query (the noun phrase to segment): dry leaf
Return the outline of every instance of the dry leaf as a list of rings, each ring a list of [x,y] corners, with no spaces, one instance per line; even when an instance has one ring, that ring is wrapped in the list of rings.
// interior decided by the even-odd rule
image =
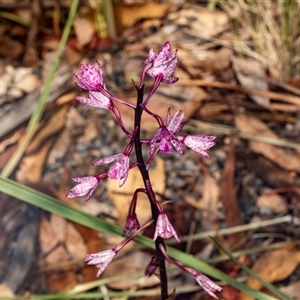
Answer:
[[[190,49],[186,50],[181,48],[177,55],[178,59],[182,64],[183,66],[188,72],[191,76],[195,77],[199,76],[200,72],[201,62],[196,56],[191,53]]]
[[[2,170],[7,163],[10,159],[14,152],[16,151],[18,143],[20,139],[24,133],[24,128],[20,128],[19,130],[16,130],[9,135],[8,134],[7,138],[2,141],[0,141],[0,169]]]
[[[120,276],[124,275],[129,276],[140,272],[144,272],[149,262],[150,262],[151,256],[143,252],[136,252],[132,253],[129,253],[123,257],[112,261],[108,268],[105,270],[104,277],[109,278],[117,275]],[[149,278],[144,276],[140,278],[133,278],[121,280],[109,283],[108,286],[113,289],[122,290],[127,290],[134,286],[141,288],[146,287],[150,287],[158,284],[159,280],[156,276],[152,276]]]
[[[250,58],[232,57],[232,65],[238,80],[243,88],[248,89],[260,90],[267,91],[268,89],[268,84],[266,75],[264,70],[259,62],[255,60]],[[268,98],[256,95],[250,95],[251,98],[258,104],[264,107],[269,107],[270,103],[270,99]]]
[[[205,174],[205,179],[204,184],[202,190],[202,198],[197,201],[188,196],[185,197],[185,201],[189,204],[197,209],[201,210],[202,220],[202,224],[203,230],[218,229],[220,220],[218,212],[219,201],[220,195],[220,189],[216,181],[213,177],[208,174]]]
[[[297,267],[300,262],[300,251],[291,244],[287,244],[287,247],[276,250],[269,251],[265,253],[257,260],[255,262],[252,268],[252,270],[265,280],[268,282],[273,283],[271,282],[282,280],[288,277]],[[255,290],[260,290],[263,286],[259,281],[252,277],[249,277],[247,284],[249,287]],[[240,296],[240,300],[251,300],[255,298],[247,294],[242,293]]]
[[[69,108],[69,105],[63,105],[61,109],[55,112],[46,124],[46,125],[39,130],[28,147],[26,153],[34,152],[33,155],[26,156],[22,159],[19,170],[17,171],[16,176],[17,180],[21,183],[25,184],[34,183],[41,181],[41,177],[46,160],[47,155],[48,151],[52,144],[52,142],[49,138],[57,132],[64,126],[66,114]],[[34,151],[39,150],[37,153]],[[45,139],[47,141],[45,144]]]
[[[87,253],[87,248],[84,242],[83,238],[77,230],[74,225],[69,222],[67,223],[66,242],[65,240],[66,247],[68,251],[72,256],[72,258],[84,258],[84,257]]]
[[[239,291],[236,289],[228,285],[225,285],[223,288],[222,293],[222,297],[224,297],[220,299],[224,300],[222,299],[227,300],[239,300]]]
[[[41,85],[41,83],[37,76],[34,73],[28,73],[33,71],[29,69],[29,71],[27,70],[26,69],[27,73],[21,76],[19,77],[21,78],[15,78],[15,82],[14,84],[15,88],[16,88],[22,91],[22,93],[29,93],[33,91]],[[18,69],[15,75],[16,76],[17,76],[19,69]]]
[[[108,194],[118,213],[118,224],[124,227],[127,216],[130,202],[131,202],[134,191],[138,188],[144,187],[141,175],[137,167],[130,170],[129,175],[125,183],[122,187],[119,187],[119,181],[115,180],[107,180],[107,188]],[[155,162],[156,162],[155,168],[150,170],[149,174],[154,192],[159,194],[163,194],[165,189],[165,181],[166,179],[164,161],[158,157]],[[148,198],[144,193],[139,193],[137,202],[136,213],[139,219],[141,225],[147,222],[151,217],[151,211]]]
[[[97,129],[96,124],[93,119],[90,119],[90,118],[86,120],[86,126],[84,132],[82,136],[77,139],[78,143],[87,144],[88,144],[94,139],[99,135],[97,134],[99,134]]]
[[[59,241],[57,238],[56,234],[52,228],[52,227],[49,221],[44,217],[41,218],[40,226],[40,230],[39,234],[40,244],[41,253],[44,255],[46,254],[53,249],[57,245]]]
[[[289,284],[288,286],[284,286],[280,288],[281,293],[282,292],[293,299],[298,300],[300,299],[299,294],[300,296],[300,281]]]
[[[285,170],[291,170],[300,171],[300,154],[294,152],[292,153],[288,153],[281,148],[276,147],[269,144],[254,141],[250,141],[250,148],[255,152],[263,155]],[[271,130],[270,130],[266,124],[257,118],[252,116],[248,116],[241,114],[237,114],[235,117],[235,122],[236,126],[240,132],[253,135],[253,136],[266,137],[266,138],[279,139],[279,137]]]
[[[73,267],[68,267],[61,271],[56,271],[58,272],[48,274],[47,278],[47,282],[46,287],[47,285],[47,291],[45,292],[52,293],[57,293],[65,291],[71,289],[78,284],[76,271]]]
[[[55,141],[47,158],[47,160],[45,164],[48,166],[54,165],[57,161],[61,161],[64,156],[68,151],[71,143],[71,135],[70,128],[64,128]]]
[[[108,203],[99,203],[94,197],[87,202],[85,202],[82,206],[82,210],[90,214],[95,216],[100,215],[104,215],[108,216],[113,219],[116,219],[118,215],[118,214],[115,208],[113,207]]]
[[[258,197],[256,201],[256,204],[259,208],[264,209],[266,208],[270,210],[274,213],[281,214],[285,214],[288,212],[288,208],[286,200],[284,198],[277,194],[270,192],[271,193],[264,194]]]
[[[41,181],[41,178],[43,169],[48,151],[51,146],[52,142],[51,141],[47,141],[39,150],[39,152],[33,155],[26,157],[23,158],[20,164],[20,167],[16,174],[16,178],[19,183],[26,184],[37,183]]]
[[[172,21],[180,27],[187,27],[192,29],[199,34],[199,37],[210,37],[215,36],[223,32],[228,28],[229,22],[229,18],[227,14],[223,11],[217,9],[211,10],[195,4],[186,3],[183,8],[179,12],[175,12],[168,15],[168,19]]]
[[[26,153],[29,153],[37,150],[43,142],[56,133],[64,126],[66,118],[66,115],[69,109],[69,105],[63,105],[55,111],[47,122],[47,123],[38,130],[36,134],[26,151]]]
[[[67,228],[67,221],[63,218],[60,216],[56,214],[52,214],[50,217],[50,223],[52,228],[55,233],[57,238],[60,242],[64,242],[66,238]]]
[[[68,150],[71,142],[73,128],[77,127],[84,126],[86,121],[84,119],[78,112],[75,107],[71,107],[68,111],[65,117],[65,123],[64,128],[54,143],[54,144],[49,154],[48,159],[46,164],[49,165],[55,164],[57,159],[58,160],[62,159]],[[61,96],[58,100],[58,101],[63,98]]]
[[[231,59],[233,55],[233,51],[230,49],[223,47],[221,49],[214,51],[207,51],[207,55],[203,61],[205,64],[207,69],[211,71],[212,72],[220,72],[228,69],[229,68]]]
[[[154,18],[161,18],[165,16],[170,6],[169,4],[165,3],[153,3],[145,3],[138,5],[125,5],[121,3],[115,3],[115,16],[116,26],[119,34],[125,29],[131,26],[141,19]]]
[[[44,217],[43,216],[40,225],[39,239],[40,243],[41,254],[45,257],[45,261],[46,265],[49,265],[57,263],[68,259],[68,255],[65,249],[62,245],[59,245],[59,241],[56,233],[53,229],[49,221]]]
[[[0,154],[2,154],[5,150],[8,147],[12,145],[13,145],[18,142],[21,137],[21,132],[22,134],[23,130],[17,130],[19,131],[14,131],[11,136],[10,136],[5,139],[6,140],[0,141]]]
[[[45,258],[45,264],[50,266],[51,265],[56,264],[60,262],[67,261],[69,258],[69,256],[64,246],[63,245],[59,245],[53,249]]]
[[[234,184],[236,163],[235,150],[233,142],[231,141],[226,160],[224,167],[222,179],[222,192],[221,190],[222,199],[225,215],[225,219],[228,225],[228,227],[232,227],[242,225],[243,221],[241,215],[241,211],[238,202],[235,188]],[[226,246],[230,248],[239,242],[245,234],[241,233],[242,232],[233,234],[228,237],[228,245]]]
[[[89,15],[85,17],[78,17],[74,20],[73,24],[78,43],[80,47],[84,46],[90,43],[94,34],[96,31],[95,25],[93,19],[89,18]]]
[[[275,165],[269,160],[261,156],[253,158],[248,157],[247,159],[247,163],[251,169],[269,185],[273,187],[279,188],[284,187],[291,187],[296,185],[300,185],[300,181],[295,178],[293,178],[289,172],[281,169]]]

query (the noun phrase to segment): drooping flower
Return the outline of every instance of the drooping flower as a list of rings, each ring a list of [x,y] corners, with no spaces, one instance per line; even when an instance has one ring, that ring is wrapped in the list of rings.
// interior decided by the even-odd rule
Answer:
[[[94,107],[108,109],[112,109],[113,105],[111,100],[100,92],[95,92],[91,91],[93,92],[89,92],[89,98],[87,98],[79,96],[75,97],[76,100],[82,104]]]
[[[181,110],[176,112],[172,118],[169,109],[167,115],[166,126],[160,127],[155,135],[151,141],[150,146],[150,155],[153,155],[155,149],[155,143],[160,139],[159,146],[159,150],[165,153],[168,154],[173,151],[173,146],[179,153],[184,154],[184,149],[182,143],[175,135],[181,130],[184,124],[183,122],[184,114]]]
[[[145,270],[145,275],[148,277],[152,276],[157,269],[159,265],[159,263],[157,257],[158,256],[152,256],[152,257]]]
[[[134,214],[129,214],[127,217],[123,232],[123,235],[125,235],[129,233],[133,230],[137,230],[140,229],[140,225],[138,220],[137,217],[136,213],[132,213]]]
[[[91,198],[98,186],[100,179],[95,176],[88,176],[86,177],[71,177],[74,181],[79,183],[70,190],[66,196],[66,197],[71,198],[82,196],[88,194],[85,200],[86,201],[87,201]]]
[[[95,165],[100,165],[115,162],[115,163],[108,173],[108,177],[112,179],[120,179],[119,186],[121,187],[125,182],[128,176],[129,168],[129,158],[128,156],[121,153],[122,154],[118,154],[106,157],[97,161],[92,164]]]
[[[203,156],[208,158],[209,156],[209,154],[203,150],[206,150],[210,148],[215,145],[214,139],[215,141],[216,136],[200,135],[186,135],[188,136],[179,137],[179,138],[185,145]]]
[[[97,268],[99,268],[97,275],[97,277],[99,277],[122,248],[128,244],[131,241],[142,231],[153,223],[153,219],[145,224],[139,229],[136,231],[130,236],[126,238],[113,248],[109,250],[102,251],[97,253],[89,254],[86,256],[85,261],[87,261],[89,265],[96,265]]]
[[[159,236],[165,239],[171,238],[173,236],[179,243],[180,241],[176,232],[171,224],[168,219],[167,215],[164,213],[160,213],[157,219],[156,227],[154,236],[153,241],[155,241],[158,236]]]
[[[99,277],[107,267],[112,260],[113,260],[117,253],[117,252],[114,248],[112,249],[111,249],[96,253],[86,255],[85,261],[88,261],[88,265],[96,265],[97,269],[98,267],[99,269],[97,273],[97,277]]]
[[[221,292],[222,290],[223,289],[214,282],[204,275],[198,272],[197,271],[197,276],[196,274],[195,278],[198,283],[204,290],[207,293],[211,296],[216,299],[218,299],[218,298],[215,294],[215,292]]]
[[[184,266],[184,265],[170,257],[167,253],[164,245],[160,244],[159,246],[160,250],[163,255],[168,261],[184,271],[190,274],[195,278],[198,283],[204,290],[206,292],[213,297],[217,299],[219,298],[215,295],[215,292],[219,292],[223,289],[207,277],[195,270],[189,267]]]
[[[105,87],[103,75],[102,68],[101,64],[97,61],[96,64],[97,62],[98,69],[94,66],[92,62],[90,62],[86,65],[82,64],[80,66],[81,74],[74,74],[78,81],[76,84],[81,88],[88,91],[100,91],[104,88],[105,90]]]
[[[167,84],[171,84],[177,82],[179,77],[170,77],[175,70],[177,66],[178,62],[177,57],[177,49],[171,54],[171,46],[169,42],[166,42],[156,55],[152,48],[149,51],[148,57],[146,58],[144,63],[145,69],[148,75],[155,79],[159,78],[163,82]]]

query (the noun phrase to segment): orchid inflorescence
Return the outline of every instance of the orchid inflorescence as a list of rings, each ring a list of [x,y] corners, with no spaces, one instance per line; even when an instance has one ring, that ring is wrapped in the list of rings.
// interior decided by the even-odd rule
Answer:
[[[145,271],[146,276],[151,276],[159,267],[160,274],[162,299],[168,299],[165,264],[166,260],[194,276],[199,285],[210,295],[217,299],[215,292],[221,292],[221,288],[207,277],[196,271],[179,263],[167,255],[164,239],[173,237],[179,242],[179,238],[161,204],[157,199],[153,191],[149,174],[149,169],[155,157],[160,151],[168,154],[175,150],[184,155],[184,145],[205,157],[210,157],[205,151],[214,145],[215,136],[201,135],[178,135],[183,126],[184,112],[179,110],[172,117],[170,109],[167,111],[166,122],[157,114],[148,109],[147,105],[161,83],[172,84],[178,81],[178,77],[171,77],[177,66],[177,49],[172,54],[170,43],[166,42],[157,54],[151,49],[145,61],[139,85],[133,83],[137,91],[137,103],[134,105],[111,95],[105,87],[101,63],[97,62],[96,66],[91,62],[80,66],[81,74],[74,74],[78,81],[77,85],[89,93],[88,99],[77,95],[76,99],[81,103],[90,106],[109,110],[113,113],[119,126],[129,139],[129,143],[123,152],[103,158],[93,163],[93,165],[114,164],[108,172],[84,177],[71,177],[77,183],[66,196],[70,198],[86,195],[86,202],[92,197],[96,190],[99,183],[102,179],[108,178],[119,180],[120,188],[125,182],[131,169],[138,167],[144,182],[144,187],[138,187],[134,193],[131,201],[123,234],[127,235],[133,231],[133,233],[114,248],[97,253],[87,255],[86,260],[89,265],[95,265],[98,269],[97,277],[101,275],[104,270],[122,248],[144,229],[152,224],[156,227],[153,239],[155,243],[156,254],[150,261]],[[148,197],[151,206],[152,220],[142,226],[140,226],[135,210],[138,199],[138,193],[145,193]],[[157,121],[158,129],[152,139],[141,139],[141,118],[144,111]],[[135,113],[133,132],[131,132],[125,128],[120,112],[115,103],[125,105],[133,109]],[[148,94],[144,98],[144,90],[146,74],[153,78],[154,82]],[[148,161],[145,161],[142,151],[142,145],[149,145]],[[134,148],[136,161],[131,162],[129,157]]]

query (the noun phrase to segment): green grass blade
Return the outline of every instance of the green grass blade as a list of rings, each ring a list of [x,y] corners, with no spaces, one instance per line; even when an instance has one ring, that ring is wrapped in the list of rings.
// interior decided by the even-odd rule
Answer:
[[[122,228],[117,225],[111,224],[100,218],[96,217],[72,207],[54,198],[44,194],[6,178],[0,176],[0,191],[28,203],[50,212],[55,213],[67,219],[97,230],[110,234],[120,236],[122,235]],[[264,293],[256,291],[250,288],[230,277],[206,263],[201,261],[190,255],[170,247],[166,247],[170,256],[186,265],[194,268],[204,273],[229,284],[239,290],[247,293],[257,299],[264,300],[275,300],[275,298]],[[137,236],[135,241],[147,247],[154,249],[154,244],[151,239],[143,236]]]

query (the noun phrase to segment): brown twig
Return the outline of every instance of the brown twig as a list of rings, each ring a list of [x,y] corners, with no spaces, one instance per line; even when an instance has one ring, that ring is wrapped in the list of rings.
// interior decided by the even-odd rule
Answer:
[[[38,54],[36,42],[37,37],[39,30],[39,24],[42,12],[40,0],[32,0],[31,21],[29,28],[25,49],[25,51],[23,59],[24,66],[28,67],[32,67],[36,65],[38,62]]]
[[[215,81],[209,82],[204,80],[200,80],[196,79],[198,80],[182,80],[178,81],[178,84],[184,86],[199,86],[208,87],[219,88],[223,89],[234,90],[242,92],[246,94],[256,95],[266,97],[274,100],[278,100],[284,102],[296,105],[298,108],[300,105],[300,97],[288,94],[280,93],[269,91],[258,90],[252,89],[245,89],[235,84],[226,83],[224,82]]]

